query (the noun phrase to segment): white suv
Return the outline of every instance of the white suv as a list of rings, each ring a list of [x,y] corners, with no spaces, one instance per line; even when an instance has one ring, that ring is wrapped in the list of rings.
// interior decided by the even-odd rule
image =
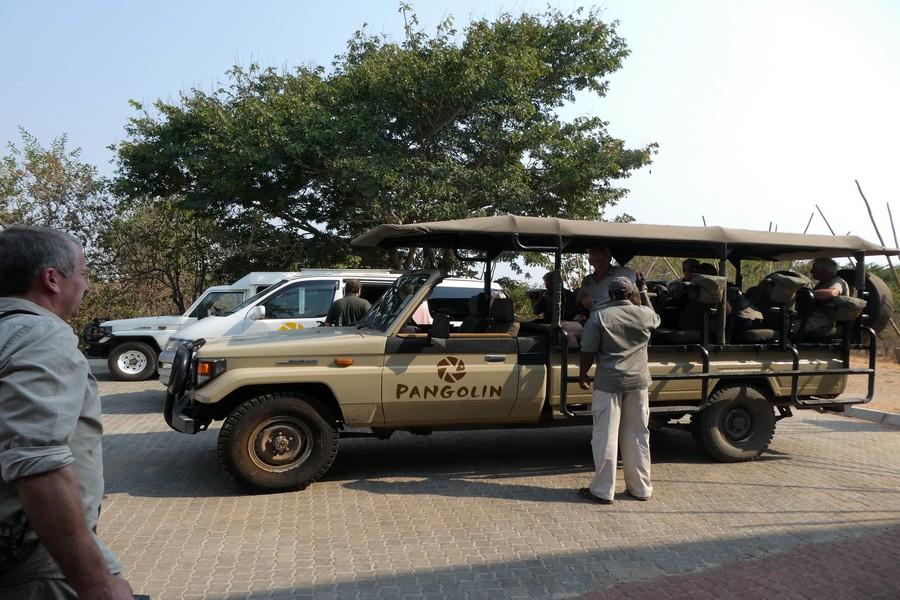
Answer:
[[[345,271],[326,274],[307,274],[281,282],[248,299],[224,314],[207,317],[173,335],[159,357],[160,382],[168,386],[172,362],[179,344],[191,340],[290,332],[320,325],[332,303],[342,297],[347,279],[358,279],[362,285],[361,296],[373,304],[401,274],[382,271]],[[430,314],[447,314],[453,322],[461,322],[468,313],[468,299],[485,289],[482,280],[463,278],[445,278],[434,290],[427,302]],[[503,295],[498,285],[492,284],[492,294]]]

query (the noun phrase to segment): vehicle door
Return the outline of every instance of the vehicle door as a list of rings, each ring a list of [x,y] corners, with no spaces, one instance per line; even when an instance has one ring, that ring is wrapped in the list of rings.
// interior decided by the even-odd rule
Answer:
[[[254,320],[254,310],[250,311],[243,334],[248,335],[276,331],[291,331],[317,326],[325,317],[329,308],[338,295],[339,280],[334,278],[326,279],[306,280],[293,282],[276,291],[261,301],[264,313]]]
[[[501,334],[455,334],[447,340],[432,340],[421,334],[400,334],[387,339],[382,396],[386,423],[433,424],[473,423],[499,421],[509,416],[516,401],[518,385],[517,344],[516,338]]]
[[[518,386],[517,341],[514,336],[501,333],[453,334],[447,339],[432,338],[425,332],[416,330],[410,319],[437,280],[433,275],[426,284],[415,290],[414,300],[405,306],[387,339],[382,384],[382,399],[386,425],[401,424],[424,425],[479,423],[500,421],[509,416],[516,401]],[[399,286],[411,287],[406,279],[415,273],[403,276],[385,297],[389,303],[391,293]]]

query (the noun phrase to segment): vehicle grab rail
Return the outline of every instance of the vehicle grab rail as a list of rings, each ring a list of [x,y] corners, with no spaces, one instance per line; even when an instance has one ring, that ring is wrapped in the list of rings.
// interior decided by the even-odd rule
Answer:
[[[701,354],[702,371],[698,373],[662,374],[652,376],[652,381],[687,380],[701,380],[701,404],[706,404],[709,396],[709,380],[739,380],[751,378],[791,377],[791,403],[800,408],[827,405],[860,404],[867,403],[874,397],[875,371],[877,352],[876,334],[870,327],[863,327],[869,337],[869,343],[866,347],[869,351],[868,368],[850,368],[847,359],[844,367],[823,369],[801,369],[799,363],[799,350],[794,346],[788,345],[787,350],[792,356],[792,369],[765,372],[759,371],[744,371],[710,372],[709,350],[701,345],[686,346],[699,350]],[[799,398],[799,376],[821,376],[824,375],[867,375],[869,380],[866,398],[849,398],[840,400],[816,397],[805,399]],[[579,377],[567,377],[569,383],[578,381]]]

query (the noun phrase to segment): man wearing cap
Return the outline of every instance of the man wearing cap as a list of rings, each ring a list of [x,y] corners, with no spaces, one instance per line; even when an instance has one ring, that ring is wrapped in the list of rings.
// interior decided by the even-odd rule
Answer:
[[[651,379],[648,366],[647,349],[651,332],[660,325],[660,318],[653,310],[641,274],[637,274],[637,288],[640,292],[641,305],[634,305],[629,298],[635,286],[628,277],[614,277],[608,285],[610,302],[598,310],[594,310],[585,326],[581,344],[579,383],[582,390],[592,389],[588,373],[596,357],[597,364],[593,385],[592,408],[593,426],[592,447],[596,472],[589,487],[579,489],[580,496],[602,504],[611,504],[614,500],[617,450],[621,446],[627,495],[640,500],[649,500],[653,489],[650,481],[649,416],[649,401],[648,390]]]

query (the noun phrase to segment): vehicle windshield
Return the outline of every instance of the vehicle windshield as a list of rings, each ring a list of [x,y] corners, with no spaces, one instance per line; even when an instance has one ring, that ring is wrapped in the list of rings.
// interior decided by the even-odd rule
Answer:
[[[386,291],[370,310],[357,324],[357,328],[369,328],[385,332],[390,326],[406,308],[416,294],[429,279],[431,273],[425,272],[406,273],[397,279],[391,288]]]
[[[221,316],[227,316],[235,313],[257,302],[261,298],[288,280],[283,280],[265,288],[230,310],[221,314]]]
[[[224,291],[216,291],[210,292],[203,296],[187,314],[187,316],[199,319],[212,315],[220,315],[230,310],[235,304],[239,303],[243,296],[243,292],[235,290],[226,290]]]

